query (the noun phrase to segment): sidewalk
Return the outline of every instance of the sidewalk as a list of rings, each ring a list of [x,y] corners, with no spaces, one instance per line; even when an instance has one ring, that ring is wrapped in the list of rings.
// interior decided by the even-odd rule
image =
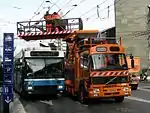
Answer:
[[[14,94],[14,100],[11,104],[10,102],[10,113],[26,113],[23,106],[20,101],[18,97]]]
[[[10,109],[10,113],[26,113],[23,106],[17,97],[15,95],[14,100],[14,101],[10,103],[10,107],[9,105]],[[0,113],[3,113],[3,101],[1,93],[0,94]]]

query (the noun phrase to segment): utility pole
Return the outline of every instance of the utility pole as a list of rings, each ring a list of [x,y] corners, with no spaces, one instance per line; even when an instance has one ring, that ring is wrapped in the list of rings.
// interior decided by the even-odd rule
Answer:
[[[149,69],[150,67],[150,5],[147,6],[148,8],[147,21],[147,26],[148,38],[147,37],[148,43],[148,69],[147,74],[150,75]]]

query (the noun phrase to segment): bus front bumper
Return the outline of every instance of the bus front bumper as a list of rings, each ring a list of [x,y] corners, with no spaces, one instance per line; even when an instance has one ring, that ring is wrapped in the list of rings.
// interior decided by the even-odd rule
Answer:
[[[40,94],[45,95],[50,94],[51,95],[52,94],[63,93],[64,89],[64,86],[59,86],[56,85],[52,86],[28,86],[26,89],[26,93],[29,94],[33,94],[37,95]]]

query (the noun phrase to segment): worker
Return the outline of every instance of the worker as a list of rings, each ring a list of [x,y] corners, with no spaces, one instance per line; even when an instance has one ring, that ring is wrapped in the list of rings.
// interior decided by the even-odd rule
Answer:
[[[108,65],[115,65],[116,64],[115,59],[113,55],[108,55]]]

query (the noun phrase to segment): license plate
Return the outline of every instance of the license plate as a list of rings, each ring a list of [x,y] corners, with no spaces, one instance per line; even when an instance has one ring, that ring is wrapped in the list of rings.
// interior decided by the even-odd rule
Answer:
[[[115,90],[111,89],[112,90],[108,90],[111,92],[115,92]]]

